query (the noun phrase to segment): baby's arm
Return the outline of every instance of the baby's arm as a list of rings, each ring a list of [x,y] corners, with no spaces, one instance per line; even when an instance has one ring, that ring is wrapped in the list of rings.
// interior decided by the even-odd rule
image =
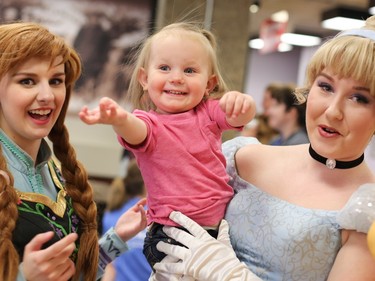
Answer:
[[[219,103],[221,108],[226,114],[227,122],[234,127],[238,127],[242,126],[246,124],[254,118],[256,111],[256,107],[254,99],[249,95],[245,94],[235,91],[230,91],[223,95]]]
[[[130,144],[135,145],[142,143],[145,139],[147,135],[147,127],[145,123],[134,115],[124,109],[116,102],[109,98],[105,97],[100,99],[99,106],[91,110],[89,110],[87,106],[84,106],[79,113],[80,119],[85,123],[89,125],[98,124],[106,124],[111,125],[116,133],[121,136],[124,140]]]

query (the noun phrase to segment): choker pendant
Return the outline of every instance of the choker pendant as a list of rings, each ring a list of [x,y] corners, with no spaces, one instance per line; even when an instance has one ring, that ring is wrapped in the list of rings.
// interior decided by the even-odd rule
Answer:
[[[336,166],[336,160],[334,159],[327,159],[325,165],[330,169],[334,169]]]
[[[309,149],[309,153],[312,158],[317,161],[321,163],[326,165],[327,168],[331,169],[331,170],[336,168],[341,169],[346,169],[353,168],[359,165],[363,162],[364,158],[364,154],[363,154],[358,158],[354,160],[350,161],[341,161],[333,159],[329,159],[324,157],[320,155],[312,148],[310,143]]]

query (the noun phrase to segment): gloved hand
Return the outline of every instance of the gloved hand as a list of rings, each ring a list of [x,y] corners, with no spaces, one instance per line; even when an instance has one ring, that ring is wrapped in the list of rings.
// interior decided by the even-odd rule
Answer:
[[[217,240],[218,241],[227,246],[231,249],[232,249],[232,246],[230,241],[229,230],[229,226],[226,220],[223,219],[220,224],[218,233]]]
[[[240,262],[236,256],[229,242],[228,225],[224,219],[219,226],[218,241],[209,235],[204,229],[195,222],[179,212],[172,212],[169,218],[188,230],[191,234],[174,227],[164,227],[163,229],[167,235],[186,246],[187,248],[162,242],[157,243],[157,249],[173,257],[180,259],[180,262],[164,262],[155,264],[154,268],[158,271],[191,276],[198,280],[213,281],[239,280],[254,281],[262,281],[249,270],[245,264]]]
[[[156,271],[157,272],[152,272],[150,277],[149,277],[148,281],[194,281],[196,280],[192,277],[188,276],[184,276],[180,274],[173,274],[168,272],[164,272]],[[179,261],[179,259],[169,255],[168,255],[160,262],[163,263],[175,263]]]

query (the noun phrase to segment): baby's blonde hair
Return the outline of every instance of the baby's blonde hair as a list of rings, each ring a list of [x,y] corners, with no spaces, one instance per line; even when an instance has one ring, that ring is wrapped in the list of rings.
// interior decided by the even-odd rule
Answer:
[[[217,54],[217,45],[215,37],[211,32],[202,28],[197,24],[185,22],[180,22],[167,25],[158,32],[148,37],[140,46],[140,48],[136,54],[136,58],[134,70],[130,82],[127,97],[133,107],[137,109],[148,111],[156,108],[138,80],[141,67],[142,68],[147,69],[149,63],[150,57],[151,46],[155,39],[167,35],[176,35],[183,36],[186,34],[191,34],[194,38],[198,38],[202,44],[202,47],[206,48],[208,52],[211,65],[211,75],[215,75],[217,80],[217,85],[210,94],[210,98],[220,98],[227,90],[227,86],[220,72]]]

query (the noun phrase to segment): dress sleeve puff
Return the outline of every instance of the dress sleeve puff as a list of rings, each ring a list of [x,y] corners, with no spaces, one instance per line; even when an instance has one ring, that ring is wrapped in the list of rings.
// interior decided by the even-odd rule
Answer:
[[[235,161],[235,155],[238,149],[244,146],[251,144],[258,144],[260,143],[256,138],[252,137],[237,137],[222,143],[222,149],[223,153],[226,159],[226,166],[227,164],[226,171],[230,178],[229,183],[235,191],[246,188],[248,184],[247,182],[241,179],[237,173]]]
[[[337,221],[343,229],[354,230],[359,232],[368,233],[370,227],[375,221],[375,183],[369,183],[360,186],[352,195],[348,202],[344,207],[338,214]]]

